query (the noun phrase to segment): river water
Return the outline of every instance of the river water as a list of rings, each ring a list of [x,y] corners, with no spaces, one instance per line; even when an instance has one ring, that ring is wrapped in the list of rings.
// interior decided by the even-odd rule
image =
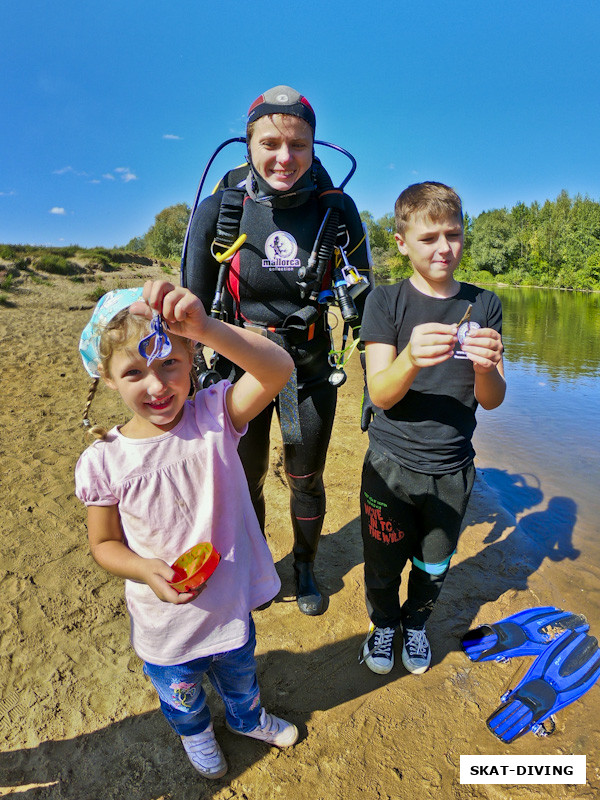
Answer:
[[[503,507],[513,515],[523,531],[534,541],[550,543],[550,558],[568,570],[569,580],[582,580],[589,606],[600,611],[600,295],[549,290],[494,287],[503,304],[503,334],[508,395],[501,407],[490,412],[479,408],[474,444],[477,453],[476,464]]]

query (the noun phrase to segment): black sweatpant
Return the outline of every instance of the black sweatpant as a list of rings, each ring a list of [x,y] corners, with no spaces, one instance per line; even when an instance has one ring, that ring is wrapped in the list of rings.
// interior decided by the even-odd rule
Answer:
[[[296,562],[310,562],[314,561],[323,524],[326,504],[323,474],[336,409],[337,389],[326,380],[298,390],[298,405],[302,444],[283,445],[283,464],[290,490],[290,506],[292,526],[294,537],[293,555]],[[253,505],[263,532],[265,523],[265,505],[263,489],[269,466],[269,445],[271,421],[274,408],[279,415],[279,407],[277,399],[249,423],[248,430],[241,440],[238,449],[246,475]]]
[[[364,549],[367,610],[372,622],[378,627],[396,627],[401,623],[408,628],[420,628],[425,624],[438,597],[457,543],[475,476],[475,469],[472,463],[455,473],[432,476],[412,471],[370,448],[364,459],[361,490],[361,529]],[[412,562],[407,591],[407,600],[400,609],[399,590],[403,568],[410,558]]]

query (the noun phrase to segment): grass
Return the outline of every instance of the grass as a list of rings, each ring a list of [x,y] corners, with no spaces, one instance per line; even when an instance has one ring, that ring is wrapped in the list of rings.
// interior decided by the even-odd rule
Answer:
[[[105,294],[107,290],[101,286],[97,286],[90,292],[86,295],[86,299],[87,299],[95,303]]]

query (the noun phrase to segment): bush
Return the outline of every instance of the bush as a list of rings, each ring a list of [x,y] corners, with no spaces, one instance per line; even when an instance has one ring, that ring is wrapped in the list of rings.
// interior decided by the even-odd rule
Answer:
[[[0,289],[4,291],[8,291],[11,289],[14,277],[12,273],[7,273],[0,282]]]
[[[0,258],[4,260],[13,260],[16,254],[14,250],[11,246],[7,245],[0,245]]]
[[[79,273],[79,268],[73,263],[68,261],[64,256],[52,253],[41,255],[36,264],[36,268],[51,274],[62,275],[70,275]]]
[[[109,251],[103,248],[95,248],[84,252],[83,257],[90,260],[91,265],[99,267],[104,272],[110,272],[120,269],[117,265],[113,263],[113,254]]]
[[[100,298],[106,293],[106,289],[100,286],[97,286],[90,292],[86,295],[86,299],[87,299],[95,303],[97,303]]]

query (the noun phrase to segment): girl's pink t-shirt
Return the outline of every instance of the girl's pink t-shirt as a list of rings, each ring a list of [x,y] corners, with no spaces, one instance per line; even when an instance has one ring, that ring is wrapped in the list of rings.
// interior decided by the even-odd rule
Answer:
[[[137,655],[144,660],[158,665],[171,665],[239,648],[249,639],[249,611],[271,599],[280,588],[280,581],[254,511],[237,448],[241,436],[232,425],[224,400],[230,382],[222,381],[198,393],[193,401],[186,401],[181,422],[169,432],[149,439],[127,439],[114,427],[104,440],[94,443],[81,455],[76,468],[76,495],[87,505],[117,505],[128,548],[145,558],[160,558],[170,565],[176,558],[198,542],[211,542],[221,555],[220,563],[199,596],[188,604],[178,605],[162,602],[146,584],[125,580],[125,596],[131,619],[131,641]]]

